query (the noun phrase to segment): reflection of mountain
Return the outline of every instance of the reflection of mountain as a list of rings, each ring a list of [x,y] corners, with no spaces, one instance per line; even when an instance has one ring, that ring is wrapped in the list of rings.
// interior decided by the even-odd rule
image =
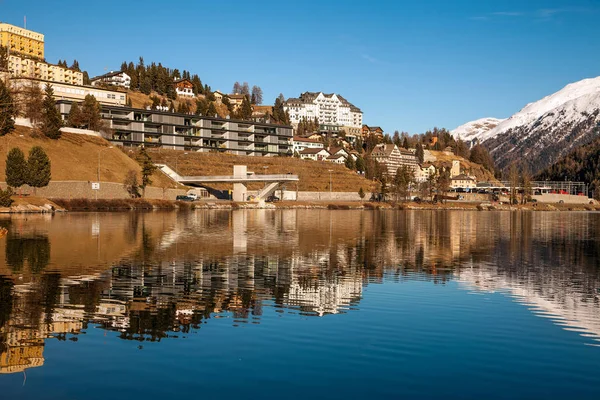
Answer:
[[[234,212],[165,213],[88,215],[56,222],[59,226],[66,221],[79,233],[85,232],[100,244],[95,248],[83,237],[83,249],[72,248],[79,256],[80,270],[74,268],[76,258],[54,250],[56,243],[65,237],[56,227],[46,226],[44,240],[22,221],[18,238],[25,239],[30,248],[17,254],[46,254],[48,242],[53,244],[50,251],[64,260],[72,260],[65,269],[51,261],[44,273],[29,274],[24,268],[19,271],[0,264],[0,270],[10,271],[10,279],[0,279],[0,372],[14,372],[43,364],[43,343],[46,338],[77,340],[77,334],[93,323],[102,328],[118,332],[121,339],[159,341],[177,332],[188,332],[215,317],[230,316],[234,324],[250,322],[259,323],[266,308],[275,308],[305,315],[323,316],[359,308],[364,286],[389,279],[403,283],[415,276],[441,283],[454,279],[485,290],[510,290],[514,295],[569,324],[597,334],[600,319],[598,299],[600,246],[595,240],[599,232],[598,216],[591,214],[444,212],[357,212],[308,210],[260,211],[239,210]],[[128,247],[121,243],[111,253],[111,268],[106,266],[107,256],[101,249],[126,237]],[[13,266],[16,259],[31,262],[33,256],[10,257],[5,260]],[[5,250],[25,246],[5,243]],[[111,226],[123,229],[117,234],[106,228]]]

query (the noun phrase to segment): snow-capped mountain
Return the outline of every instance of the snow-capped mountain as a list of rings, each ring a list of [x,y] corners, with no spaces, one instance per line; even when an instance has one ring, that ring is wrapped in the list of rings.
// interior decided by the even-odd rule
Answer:
[[[456,139],[460,138],[462,140],[468,143],[473,143],[477,140],[481,141],[481,138],[488,132],[496,127],[500,123],[505,120],[494,118],[489,117],[487,118],[483,118],[473,121],[467,123],[462,125],[451,131],[451,133]]]
[[[514,161],[528,165],[532,172],[536,172],[552,164],[558,159],[578,147],[588,143],[600,135],[600,77],[578,81],[568,85],[559,91],[536,102],[528,104],[520,111],[479,136],[480,141],[488,148],[498,167],[506,168]]]

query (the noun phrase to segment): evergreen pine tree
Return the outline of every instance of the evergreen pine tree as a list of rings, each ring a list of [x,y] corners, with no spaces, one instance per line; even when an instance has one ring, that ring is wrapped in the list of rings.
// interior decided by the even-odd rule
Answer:
[[[409,145],[407,137],[405,136],[402,143],[402,147],[406,149],[410,148],[409,147]]]
[[[82,121],[85,128],[91,130],[95,131],[99,131],[101,126],[101,109],[99,103],[93,95],[88,94],[84,99],[81,109]]]
[[[53,89],[51,85],[47,83],[45,90],[45,97],[42,106],[42,125],[41,127],[43,134],[52,139],[58,139],[61,135],[60,129],[63,125],[61,116],[56,106]]]
[[[146,186],[150,185],[152,183],[151,176],[155,171],[157,167],[155,166],[150,157],[147,153],[144,147],[142,147],[138,159],[138,161],[141,166],[142,170],[142,176],[141,187],[145,190]]]
[[[39,146],[35,146],[30,149],[27,164],[27,184],[35,189],[35,188],[47,186],[51,179],[51,163],[45,151]]]
[[[355,169],[355,162],[352,156],[349,155],[346,159],[345,161],[345,165],[348,169],[353,170]]]
[[[6,163],[6,182],[8,186],[14,188],[18,188],[27,183],[28,179],[27,172],[28,169],[24,154],[19,148],[12,148],[9,152],[7,156]]]
[[[21,98],[23,105],[24,116],[29,119],[34,127],[37,127],[42,117],[43,93],[37,81],[31,81],[21,90],[22,98]]]
[[[248,96],[247,94],[243,99],[240,107],[238,113],[239,114],[239,118],[245,120],[249,120],[252,116],[253,109]]]
[[[84,71],[82,72],[83,76],[83,85],[91,85],[91,81],[89,75],[87,71]]]
[[[416,146],[416,150],[415,154],[418,159],[418,160],[421,165],[424,161],[424,150],[421,143],[419,141]]]
[[[196,100],[196,115],[199,115],[206,116],[209,106],[208,102],[204,98],[200,98]]]
[[[71,107],[68,118],[67,123],[69,127],[78,128],[82,128],[83,126],[83,117],[80,106],[77,102],[73,102],[71,106]]]
[[[217,110],[215,105],[214,102],[210,102],[205,116],[214,117],[216,113],[217,115]]]
[[[4,83],[3,79],[0,79],[0,136],[4,136],[14,130],[14,119],[16,115],[17,111],[11,93],[9,89]]]
[[[8,69],[8,51],[6,47],[0,45],[0,71],[7,71]]]

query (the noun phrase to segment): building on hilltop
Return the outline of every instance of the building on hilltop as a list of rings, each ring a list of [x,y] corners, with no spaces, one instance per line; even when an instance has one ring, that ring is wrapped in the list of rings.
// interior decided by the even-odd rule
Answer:
[[[290,122],[295,126],[303,120],[315,120],[315,117],[321,126],[320,129],[322,133],[337,133],[342,130],[348,131],[352,128],[360,128],[362,125],[362,111],[340,95],[334,93],[330,94],[325,94],[322,92],[304,92],[297,98],[289,98],[284,103],[284,110],[288,112],[290,116]]]
[[[36,32],[5,23],[0,23],[0,45],[8,49],[9,54],[19,54],[25,57],[30,57],[40,60],[44,60],[44,35]]]
[[[83,85],[83,73],[78,71],[52,64],[33,58],[28,58],[18,55],[10,54],[8,57],[8,68],[10,77],[14,78],[18,77],[38,79],[54,82],[64,83],[76,85]]]
[[[91,78],[91,86],[98,86],[102,85],[123,87],[129,89],[131,84],[131,77],[123,71],[110,71],[109,73]]]
[[[107,139],[118,146],[130,147],[143,146],[179,150],[205,152],[222,152],[236,155],[259,156],[292,156],[292,127],[288,126],[186,114],[102,104],[101,115],[111,133]],[[59,100],[57,102],[63,118],[67,118],[73,101]]]
[[[383,138],[384,134],[384,132],[382,128],[378,126],[374,126],[362,125],[361,129],[362,136],[365,138],[373,135],[379,138]]]
[[[187,79],[182,79],[174,81],[175,91],[178,96],[187,97],[195,97],[195,94],[193,92],[193,85],[191,81]]]
[[[238,110],[241,106],[243,102],[243,99],[248,96],[241,94],[229,94],[225,96],[228,98],[234,112]]]

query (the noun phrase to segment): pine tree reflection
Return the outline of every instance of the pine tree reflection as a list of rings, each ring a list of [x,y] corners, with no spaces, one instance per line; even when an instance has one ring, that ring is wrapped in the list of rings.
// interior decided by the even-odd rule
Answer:
[[[22,272],[26,261],[32,274],[37,274],[44,270],[49,263],[50,257],[50,242],[46,235],[37,234],[32,236],[22,236],[9,234],[6,239],[6,261],[14,273]]]
[[[263,215],[249,214],[237,220],[244,232],[233,232],[231,212],[196,213],[173,219],[161,215],[157,222],[152,215],[125,216],[136,235],[131,241],[136,247],[106,272],[77,276],[57,272],[36,274],[32,282],[16,290],[11,280],[0,280],[0,323],[2,348],[8,372],[42,363],[43,339],[52,336],[63,340],[77,338],[73,335],[91,324],[116,332],[122,340],[159,341],[196,330],[213,319],[228,316],[235,325],[248,322],[259,323],[270,307],[283,314],[290,312],[310,316],[344,313],[359,308],[364,286],[387,281],[401,282],[418,279],[442,284],[453,279],[482,290],[509,288],[528,302],[543,300],[555,306],[554,312],[600,335],[600,305],[598,301],[600,246],[596,239],[600,233],[600,218],[588,220],[530,213],[374,212],[370,213],[278,212]],[[41,265],[30,270],[44,271],[49,260],[50,239],[38,235],[25,238],[15,236],[6,240],[6,261],[12,271],[23,271],[26,265]],[[10,350],[25,345],[29,346],[27,359],[18,357]],[[23,342],[7,343],[8,332],[22,338]],[[245,243],[245,250],[233,252],[234,243]]]

